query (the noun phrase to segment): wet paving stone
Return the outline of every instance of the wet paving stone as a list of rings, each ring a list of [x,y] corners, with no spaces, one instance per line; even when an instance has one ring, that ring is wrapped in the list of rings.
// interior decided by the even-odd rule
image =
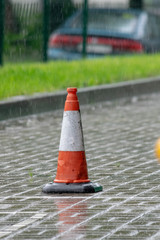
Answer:
[[[116,102],[109,102],[81,107],[81,112],[86,153],[88,167],[89,177],[93,182],[97,182],[103,186],[103,191],[95,194],[64,194],[46,195],[41,192],[43,185],[54,180],[56,174],[58,153],[63,111],[59,111],[4,121],[0,122],[0,161],[1,165],[0,178],[0,239],[7,239],[23,240],[36,239],[116,239],[120,240],[131,239],[160,239],[159,223],[160,219],[160,166],[154,156],[154,146],[157,139],[160,135],[160,94],[155,94],[131,99],[123,99]]]

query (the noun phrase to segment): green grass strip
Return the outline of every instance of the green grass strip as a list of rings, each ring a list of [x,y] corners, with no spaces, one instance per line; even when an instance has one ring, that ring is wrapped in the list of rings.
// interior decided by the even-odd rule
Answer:
[[[98,59],[83,60],[67,62],[63,61],[56,61],[45,63],[33,63],[11,64],[6,64],[4,67],[0,68],[0,99],[4,99],[10,97],[20,95],[32,95],[36,93],[53,92],[59,90],[65,89],[68,87],[75,87],[79,88],[89,86],[93,86],[97,85],[114,83],[124,81],[155,76],[160,75],[160,53],[155,55],[143,55],[121,56],[109,57]]]

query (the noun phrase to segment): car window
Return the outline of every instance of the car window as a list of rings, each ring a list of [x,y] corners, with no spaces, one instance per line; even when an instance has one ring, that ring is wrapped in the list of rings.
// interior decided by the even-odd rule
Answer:
[[[154,29],[156,38],[160,38],[160,16],[155,16],[154,19],[154,27],[155,25]]]
[[[148,18],[148,19],[145,30],[145,37],[149,39],[158,38],[160,38],[160,17],[151,15]]]
[[[119,33],[130,34],[135,32],[138,21],[138,15],[133,13],[127,12],[115,12],[95,11],[89,11],[88,18],[88,30],[106,30],[106,31]],[[73,20],[69,27],[72,28],[81,28],[82,26],[82,15],[79,15]]]

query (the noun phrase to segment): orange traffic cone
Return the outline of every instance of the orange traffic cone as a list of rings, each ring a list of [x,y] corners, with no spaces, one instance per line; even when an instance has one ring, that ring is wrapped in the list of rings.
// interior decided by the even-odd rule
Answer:
[[[87,163],[86,161],[84,145],[82,128],[80,112],[79,103],[78,99],[76,94],[77,90],[76,88],[67,88],[68,94],[66,99],[63,118],[61,136],[60,141],[58,161],[57,172],[56,177],[53,183],[46,184],[43,188],[42,192],[49,193],[85,193],[102,191],[102,187],[98,184],[90,182],[88,178]]]

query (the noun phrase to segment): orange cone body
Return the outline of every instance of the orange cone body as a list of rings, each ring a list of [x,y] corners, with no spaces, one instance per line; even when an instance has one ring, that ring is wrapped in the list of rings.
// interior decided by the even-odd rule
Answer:
[[[83,136],[81,119],[79,106],[79,102],[76,94],[77,90],[76,88],[69,88],[67,89],[68,93],[67,98],[65,104],[63,119],[59,150],[58,163],[57,170],[57,174],[55,179],[54,182],[59,183],[74,183],[91,182],[88,178],[87,164],[86,161],[85,153]]]

